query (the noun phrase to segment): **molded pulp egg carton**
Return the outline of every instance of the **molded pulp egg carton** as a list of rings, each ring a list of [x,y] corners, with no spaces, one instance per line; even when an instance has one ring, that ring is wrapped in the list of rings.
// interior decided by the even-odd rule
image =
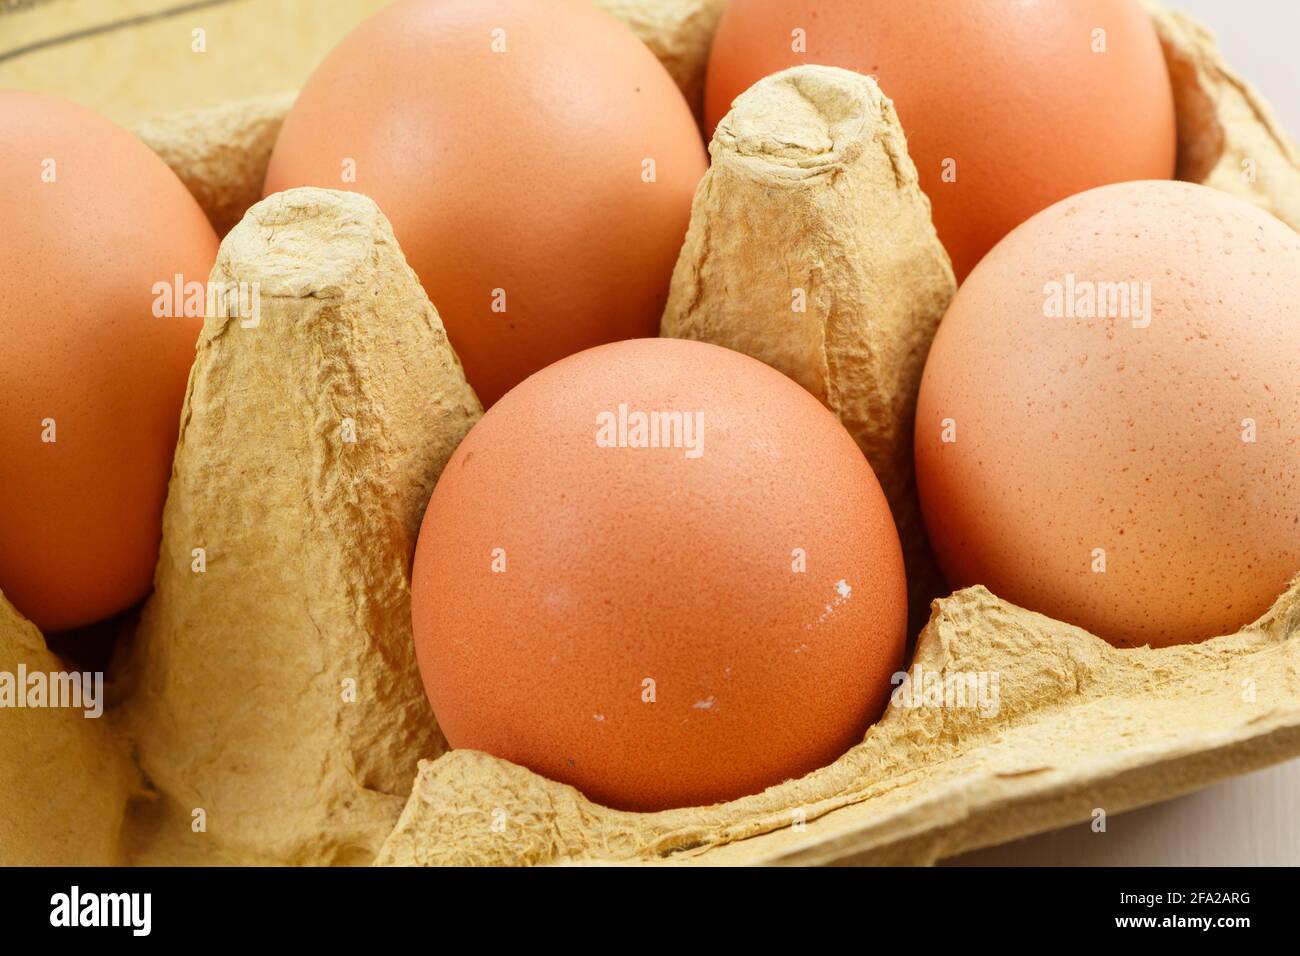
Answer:
[[[1192,646],[1119,650],[1083,630],[1010,605],[978,585],[941,598],[919,525],[907,437],[926,347],[955,287],[891,103],[868,77],[810,65],[764,80],[741,98],[716,135],[664,316],[663,333],[708,339],[757,356],[792,376],[834,409],[880,474],[903,536],[920,632],[910,666],[940,674],[998,674],[997,708],[891,706],[862,742],[830,766],[731,803],[638,815],[597,806],[573,789],[477,751],[448,751],[419,684],[409,624],[409,562],[423,509],[443,463],[482,412],[430,304],[376,205],[359,194],[300,188],[258,203],[266,162],[292,94],[159,118],[137,130],[188,185],[224,238],[213,281],[260,284],[261,312],[256,328],[231,313],[206,318],[184,405],[154,591],[112,665],[108,719],[94,722],[67,711],[11,711],[0,744],[0,804],[11,817],[0,837],[0,863],[520,864],[601,862],[734,864],[919,863],[1154,802],[1300,754],[1300,580],[1254,625]],[[1179,126],[1178,176],[1237,194],[1300,228],[1300,155],[1258,95],[1222,62],[1209,37],[1194,21],[1152,6],[1174,86]],[[721,6],[716,0],[600,0],[654,49],[698,111],[703,65]],[[734,287],[760,286],[765,263],[795,271],[827,254],[826,243],[866,264],[862,274],[831,276],[838,314],[813,301],[799,339],[725,297],[710,257],[726,264]],[[0,598],[0,668],[61,669],[39,632]],[[847,305],[873,317],[871,327],[842,320]],[[206,547],[206,573],[191,573],[193,547]],[[870,197],[847,215],[843,196]]]

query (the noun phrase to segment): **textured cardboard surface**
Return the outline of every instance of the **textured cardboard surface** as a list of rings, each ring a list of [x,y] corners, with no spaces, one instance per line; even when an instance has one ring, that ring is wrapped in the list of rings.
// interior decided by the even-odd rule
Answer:
[[[0,734],[0,804],[20,822],[0,849],[3,862],[191,862],[326,863],[928,863],[954,853],[1157,801],[1300,754],[1300,584],[1254,625],[1195,646],[1120,651],[1078,629],[1011,606],[977,586],[937,601],[913,662],[940,676],[999,675],[996,714],[963,707],[893,706],[859,745],[830,766],[732,804],[640,815],[611,811],[527,770],[472,751],[444,753],[415,672],[407,612],[407,559],[424,502],[441,465],[479,412],[435,316],[374,205],[356,195],[300,189],[257,205],[226,238],[215,276],[263,283],[262,328],[245,330],[231,315],[208,319],[185,406],[154,596],[144,614],[117,724],[132,739],[149,785],[142,791],[106,731],[43,715],[0,715],[33,736],[21,749]],[[1260,99],[1222,64],[1200,29],[1179,17],[1156,12],[1179,104],[1181,173],[1258,202],[1295,226],[1296,150]],[[883,98],[865,86],[853,94],[881,138],[842,136],[862,154],[839,158],[846,190],[877,188],[887,158],[897,181],[883,194],[914,244],[873,253],[871,220],[845,218],[820,195],[794,197],[801,222],[846,226],[871,268],[828,278],[889,316],[905,342],[925,342],[946,283]],[[164,118],[142,129],[219,224],[235,222],[258,194],[271,139],[288,97]],[[875,376],[904,370],[869,362],[829,310],[819,313],[825,356],[803,341],[772,356],[849,420],[853,408],[830,385],[847,359]],[[33,628],[0,602],[0,659],[55,662]],[[817,170],[739,152],[717,175],[803,175],[816,188]],[[687,251],[680,303],[708,302],[707,270]],[[782,235],[790,224],[772,215],[755,247],[786,241],[792,257],[823,247]],[[921,305],[888,299],[886,285],[919,267]],[[813,120],[815,98],[788,83],[781,92],[797,124]],[[864,395],[907,397],[900,383],[871,381]],[[702,188],[702,222],[728,225]],[[357,421],[357,445],[341,447],[340,418]],[[661,45],[667,51],[705,48],[701,34]],[[755,142],[780,140],[759,109]],[[207,549],[207,571],[192,572],[193,547]],[[193,833],[194,809],[204,809],[208,832]],[[1241,159],[1255,159],[1255,177],[1241,177]],[[53,797],[28,780],[60,783]],[[356,702],[340,693],[355,678]]]
[[[751,355],[790,376],[834,411],[871,463],[889,501],[904,546],[914,635],[927,619],[929,601],[942,592],[942,583],[926,544],[913,473],[912,437],[916,398],[930,342],[956,288],[949,258],[939,241],[894,107],[870,77],[832,67],[802,66],[768,77],[740,96],[718,128],[710,146],[712,162],[697,191],[688,232],[673,278],[660,330],[664,336],[703,340]]]
[[[596,5],[627,24],[663,64],[678,85],[697,118],[701,118],[703,111],[704,77],[713,34],[726,6],[727,0],[594,0]]]
[[[264,177],[282,122],[296,95],[288,92],[202,110],[192,110],[167,114],[139,125],[134,132],[167,163],[196,198],[220,236],[224,236],[261,197]]]
[[[1261,206],[1294,228],[1300,229],[1300,149],[1278,122],[1271,107],[1249,82],[1236,74],[1221,57],[1210,31],[1192,18],[1147,0],[1161,40],[1174,91],[1178,128],[1177,178],[1212,186]]]
[[[146,808],[159,843],[143,855],[211,850],[241,862],[312,864],[369,861],[396,817],[418,760],[445,747],[418,677],[410,626],[409,563],[425,505],[445,461],[481,412],[437,315],[398,249],[388,222],[369,198],[352,193],[297,188],[259,202],[221,244],[212,282],[259,284],[261,301],[258,324],[232,306],[206,319],[185,399],[155,582],[138,630],[122,720],[161,805]],[[193,811],[206,813],[206,833],[191,832]],[[196,572],[195,548],[204,549],[205,569]]]
[[[927,864],[962,851],[1086,819],[1097,809],[1114,814],[1300,754],[1300,586],[1298,580],[1262,619],[1236,634],[1175,648],[1119,650],[1089,633],[1001,601],[979,586],[937,601],[911,666],[942,675],[998,674],[1000,692],[995,715],[991,708],[893,704],[860,744],[827,768],[731,803],[650,814],[623,813],[592,804],[576,791],[484,754],[457,750],[421,765],[414,792],[377,862],[386,865],[538,864],[564,862],[698,863],[703,864]]]
[[[123,863],[122,830],[128,798],[137,785],[134,769],[124,749],[111,736],[108,717],[86,718],[84,709],[7,706],[0,710],[0,866],[47,865],[99,866]],[[46,675],[67,671],[69,666],[48,650],[43,635],[0,595],[0,671],[16,683],[21,668]]]
[[[592,805],[575,791],[483,754],[456,751],[422,764],[411,799],[377,861],[389,865],[594,862],[809,863],[919,863],[1163,799],[1300,754],[1297,586],[1255,625],[1193,647],[1120,651],[1077,628],[1013,607],[978,586],[937,601],[913,661],[946,678],[997,674],[1003,697],[995,719],[952,707],[890,708],[861,744],[829,767],[732,804],[643,815],[621,813]],[[753,354],[796,378],[837,412],[897,495],[910,465],[877,436],[903,433],[910,419],[886,402],[853,405],[835,391],[836,371],[874,397],[906,394],[907,362],[873,362],[869,350],[901,339],[926,345],[951,291],[933,264],[932,232],[917,222],[919,192],[887,99],[824,68],[804,67],[761,82],[740,98],[711,147],[714,166],[701,184],[662,331],[699,337]],[[1296,184],[1287,141],[1260,98],[1226,70],[1205,33],[1184,18],[1153,8],[1179,103],[1181,173],[1247,197],[1284,217]],[[811,269],[825,267],[856,306],[859,325],[846,340],[847,361],[834,362],[833,313],[813,311],[814,322],[781,331],[788,307],[762,298],[777,286],[785,296]],[[889,208],[905,244],[892,248],[871,236],[884,222],[840,205],[865,195]],[[1229,177],[1241,158],[1258,153],[1269,177]],[[889,300],[890,285],[919,282],[918,299]],[[903,511],[899,526],[914,556],[921,546]],[[846,112],[845,95],[861,104]]]
[[[210,107],[300,88],[316,65],[351,28],[392,0],[73,0],[10,0],[0,4],[0,86],[56,94],[90,107],[119,123],[132,125],[167,112]]]

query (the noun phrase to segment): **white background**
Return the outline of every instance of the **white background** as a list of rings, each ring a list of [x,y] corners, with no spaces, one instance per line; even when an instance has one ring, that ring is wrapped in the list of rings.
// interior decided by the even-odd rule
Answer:
[[[1003,865],[1011,864],[1140,865],[1300,865],[1300,760],[1241,777],[1176,800],[1109,819],[1106,833],[1094,833],[1086,824],[958,857],[952,864]],[[1300,137],[1300,0],[1165,0],[1167,5],[1194,15],[1213,30],[1228,63],[1264,93],[1293,139]]]

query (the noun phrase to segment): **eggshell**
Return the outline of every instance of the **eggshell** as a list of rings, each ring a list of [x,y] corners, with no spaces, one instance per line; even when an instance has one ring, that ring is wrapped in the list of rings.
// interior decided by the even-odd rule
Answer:
[[[1173,100],[1161,48],[1149,17],[1136,0],[770,0],[732,2],[721,20],[712,50],[706,88],[706,126],[712,130],[738,95],[763,76],[791,66],[815,62],[871,74],[894,102],[925,192],[932,202],[935,224],[960,281],[996,241],[1032,214],[1071,194],[1111,182],[1173,176],[1176,141]],[[1093,52],[1104,39],[1105,52]]]
[[[856,742],[884,706],[905,642],[906,592],[900,545],[884,496],[865,458],[833,415],[790,379],[746,355],[691,340],[646,339],[607,345],[570,357],[529,378],[489,411],[452,456],[432,496],[417,544],[412,590],[414,632],[422,675],[439,722],[452,746],[486,751],[577,787],[599,803],[637,810],[704,804],[744,795],[827,764]],[[617,415],[620,404],[631,412],[672,411],[701,416],[703,441],[698,458],[682,447],[603,447],[596,442],[600,413]]]
[[[285,121],[267,172],[265,194],[304,184],[362,191],[377,200],[443,320],[471,384],[487,406],[529,374],[560,358],[602,342],[654,334],[688,222],[692,195],[707,161],[691,111],[665,69],[627,28],[588,2],[519,0],[410,0],[385,9],[350,33],[313,74]]]
[[[176,317],[155,316],[156,283],[207,282],[218,240],[200,208],[167,166],[137,139],[89,110],[50,96],[6,91],[0,95],[0,258],[4,268],[5,294],[0,303],[0,551],[0,588],[23,614],[44,630],[61,630],[103,618],[133,604],[148,590],[158,549],[162,508],[178,429],[178,415],[202,317],[183,315],[183,303],[172,302]]]
[[[1300,236],[1265,212],[1218,191],[1181,182],[1138,182],[1097,188],[1056,204],[1009,234],[959,289],[930,350],[919,396],[915,444],[918,481],[929,536],[952,586],[983,584],[1004,599],[1086,628],[1119,645],[1169,645],[1233,631],[1264,613],[1300,565]],[[1131,281],[1130,296],[1087,307],[1088,288]],[[1140,307],[1148,288],[1151,308]]]

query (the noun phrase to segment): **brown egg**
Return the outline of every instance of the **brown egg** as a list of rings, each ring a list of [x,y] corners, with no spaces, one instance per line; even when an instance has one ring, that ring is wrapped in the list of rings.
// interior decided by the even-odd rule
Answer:
[[[960,280],[1007,231],[1051,203],[1088,188],[1124,180],[1172,177],[1175,158],[1175,125],[1171,90],[1160,46],[1147,13],[1137,0],[745,0],[728,5],[711,52],[706,93],[707,128],[712,130],[736,97],[764,75],[804,63],[838,66],[872,75],[894,102],[924,189],[931,200],[935,224]]]
[[[4,263],[5,293],[0,305],[0,563],[0,591],[42,630],[61,630],[104,618],[138,601],[149,589],[158,550],[162,509],[178,430],[178,417],[203,313],[185,316],[184,300],[168,302],[160,289],[191,282],[205,285],[217,251],[217,238],[200,208],[169,168],[139,140],[89,110],[49,96],[5,91],[0,98],[0,263]]]
[[[1300,235],[1266,213],[1226,194],[1186,183],[1142,182],[1101,187],[1058,203],[1012,232],[985,258],[958,292],[936,335],[924,372],[916,422],[916,465],[927,529],[942,566],[954,587],[982,583],[1002,598],[1091,630],[1118,645],[1169,645],[1234,631],[1266,610],[1300,566]]]
[[[906,594],[900,545],[885,499],[868,463],[834,416],[793,381],[747,356],[697,341],[648,339],[606,345],[566,359],[529,378],[488,411],[452,456],[432,496],[418,541],[412,589],[414,630],[422,675],[438,720],[452,746],[486,751],[572,785],[603,804],[640,811],[709,803],[748,794],[829,763],[858,741],[885,705],[905,642]],[[645,447],[637,416],[679,413],[680,428],[659,428],[658,447]]]
[[[667,72],[629,30],[586,0],[409,0],[386,9],[351,32],[312,75],[286,120],[267,172],[265,193],[306,185],[363,191],[377,201],[440,314],[473,387],[488,406],[527,375],[567,355],[602,342],[656,334],[671,275],[687,226],[694,189],[706,166],[705,151],[691,112]]]

